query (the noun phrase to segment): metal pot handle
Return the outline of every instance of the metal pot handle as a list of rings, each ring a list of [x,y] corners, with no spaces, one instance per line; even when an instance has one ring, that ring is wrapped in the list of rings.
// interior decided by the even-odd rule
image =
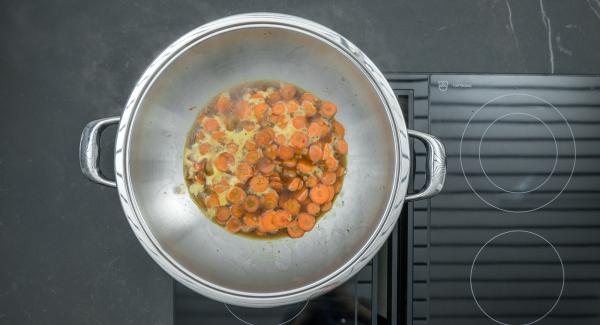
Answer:
[[[99,167],[99,148],[100,134],[110,125],[119,123],[121,117],[110,117],[108,118],[100,119],[89,122],[84,128],[81,136],[79,152],[80,167],[84,175],[93,182],[107,186],[116,187],[116,182],[105,178],[101,175]]]
[[[413,194],[409,194],[404,198],[409,201],[424,199],[432,197],[438,194],[442,189],[445,181],[446,173],[446,158],[445,149],[440,140],[433,136],[428,134],[413,130],[407,130],[409,136],[419,140],[425,144],[427,149],[427,178],[425,186],[423,187],[421,191]]]

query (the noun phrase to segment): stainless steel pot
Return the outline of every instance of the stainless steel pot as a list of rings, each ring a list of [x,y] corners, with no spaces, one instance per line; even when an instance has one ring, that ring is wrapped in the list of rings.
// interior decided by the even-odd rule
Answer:
[[[395,95],[382,74],[362,52],[346,39],[329,29],[308,20],[282,14],[257,13],[232,16],[209,23],[186,34],[164,50],[146,70],[135,87],[121,117],[114,117],[89,122],[81,137],[80,157],[82,172],[93,181],[117,188],[125,214],[139,241],[154,260],[175,279],[197,292],[222,302],[251,307],[268,307],[306,300],[324,293],[346,281],[371,260],[391,232],[405,200],[425,199],[439,193],[445,180],[445,155],[443,146],[435,137],[415,131],[407,130]],[[204,217],[188,195],[184,182],[182,158],[186,134],[198,112],[188,108],[202,105],[215,94],[241,82],[263,79],[276,79],[292,82],[338,104],[338,118],[346,127],[349,146],[347,173],[343,188],[332,210],[318,222],[317,227],[300,239],[255,240],[233,235]],[[410,166],[409,135],[423,141],[428,149],[428,182],[420,193],[406,195]],[[107,180],[98,171],[98,136],[106,126],[119,123],[115,149],[116,182]]]

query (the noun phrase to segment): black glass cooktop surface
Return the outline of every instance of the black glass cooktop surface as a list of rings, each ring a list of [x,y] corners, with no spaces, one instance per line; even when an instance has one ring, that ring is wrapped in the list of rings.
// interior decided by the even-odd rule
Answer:
[[[409,284],[406,322],[414,324],[466,325],[475,324],[600,324],[600,77],[499,75],[433,75],[422,78],[393,76],[398,85],[412,80],[413,89],[427,88],[415,102],[413,124],[415,128],[438,136],[446,147],[448,174],[443,192],[428,202],[416,202],[411,211],[412,246],[409,250]],[[416,180],[424,177],[422,162],[425,156],[423,148],[416,144]]]

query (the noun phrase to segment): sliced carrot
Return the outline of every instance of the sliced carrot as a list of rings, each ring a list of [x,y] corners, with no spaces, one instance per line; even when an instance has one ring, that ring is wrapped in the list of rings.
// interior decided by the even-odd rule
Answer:
[[[308,174],[312,172],[314,168],[314,165],[307,159],[302,159],[297,163],[296,167],[298,170],[299,171],[305,174]]]
[[[276,213],[272,210],[271,210],[264,212],[259,218],[259,230],[266,232],[272,232],[277,230],[278,229],[273,223],[273,219]]]
[[[245,158],[248,162],[253,164],[257,162],[260,158],[261,155],[259,150],[253,150],[248,152]]]
[[[325,159],[325,160],[331,157],[333,157],[333,149],[330,143],[325,143],[323,146],[323,159]]]
[[[291,168],[296,167],[297,163],[297,160],[295,159],[291,159],[283,161],[283,166]]]
[[[318,161],[322,158],[323,154],[320,144],[316,143],[309,147],[309,157],[313,162],[317,162]]]
[[[288,190],[293,192],[298,190],[303,186],[303,182],[302,181],[299,177],[296,177],[289,181],[287,188]]]
[[[198,147],[199,152],[204,155],[210,151],[211,147],[208,143],[201,143]]]
[[[321,131],[322,131],[321,127],[318,123],[314,122],[311,122],[308,128],[308,135],[311,137],[317,137],[321,136]]]
[[[255,129],[256,125],[254,122],[250,121],[244,121],[240,122],[240,124],[243,129],[247,131],[251,131]]]
[[[305,133],[297,131],[292,134],[290,141],[293,146],[299,149],[305,148],[308,144],[308,138]]]
[[[277,126],[282,129],[285,129],[287,126],[289,122],[289,121],[285,116],[281,116],[278,122],[277,121]]]
[[[267,178],[261,175],[255,175],[250,181],[250,187],[254,192],[259,193],[263,192],[267,190],[269,185],[269,182]]]
[[[320,206],[317,204],[313,202],[311,202],[306,205],[306,212],[315,216],[320,212]]]
[[[214,194],[209,195],[207,199],[206,200],[206,204],[207,208],[215,208],[219,206],[220,205],[219,198],[217,194],[213,193]]]
[[[288,235],[292,238],[299,238],[303,236],[305,232],[299,227],[297,222],[295,221],[293,221],[289,223],[287,227],[287,231]]]
[[[321,182],[326,185],[333,185],[335,182],[337,178],[335,173],[331,172],[325,172],[321,177]]]
[[[313,94],[309,92],[306,92],[302,94],[301,99],[303,101],[308,101],[314,103],[316,103],[317,99],[317,97]]]
[[[240,231],[242,226],[240,221],[239,218],[230,218],[227,222],[226,226],[227,230],[233,233],[236,233]]]
[[[259,171],[264,174],[267,175],[272,173],[275,167],[275,164],[269,159],[265,157],[264,157],[260,159],[259,160],[256,166]]]
[[[244,209],[248,212],[253,212],[257,211],[260,205],[259,199],[256,196],[252,195],[248,195],[244,201],[243,205]]]
[[[272,222],[275,227],[280,228],[285,228],[291,222],[292,218],[292,214],[289,212],[285,210],[279,210],[274,213]]]
[[[285,145],[287,142],[286,136],[283,134],[279,134],[275,136],[275,142],[279,145]]]
[[[333,129],[335,134],[340,137],[344,137],[345,133],[345,129],[343,125],[337,121],[333,121]]]
[[[318,184],[311,189],[309,193],[310,199],[314,202],[320,205],[323,204],[328,201],[330,195],[328,186],[322,184]]]
[[[318,184],[318,180],[315,176],[311,175],[306,179],[305,184],[307,187],[311,188],[317,185]]]
[[[207,118],[203,120],[203,125],[206,130],[211,133],[217,130],[220,126],[219,127],[219,123],[216,119],[212,118]]]
[[[247,214],[243,216],[242,220],[245,225],[250,227],[253,228],[257,227],[258,225],[258,221],[256,216],[252,214]]]
[[[288,211],[293,215],[299,214],[301,207],[300,203],[297,200],[292,198],[284,202],[283,207],[286,211]]]
[[[330,128],[329,123],[327,123],[324,119],[320,119],[315,122],[319,125],[320,128],[321,136],[325,136],[330,132]]]
[[[229,207],[227,207],[221,206],[223,207],[218,207],[216,213],[216,219],[223,222],[227,221],[231,215],[231,212]]]
[[[269,108],[270,107],[266,104],[264,103],[260,103],[255,106],[254,107],[254,114],[257,119],[258,120],[262,120],[267,116],[267,112]]]
[[[272,114],[279,115],[283,115],[286,111],[286,106],[284,102],[280,101],[278,102],[272,106]]]
[[[244,182],[253,176],[253,170],[249,163],[244,162],[240,162],[238,166],[236,172],[236,177],[242,182]]]
[[[343,166],[339,166],[338,170],[336,171],[336,175],[338,178],[344,176],[346,171],[346,170]]]
[[[273,139],[271,135],[271,133],[264,129],[256,133],[255,138],[254,138],[257,144],[261,146],[265,146],[271,143]]]
[[[328,171],[334,171],[337,169],[338,165],[338,161],[333,157],[330,157],[325,160],[325,165]]]
[[[246,194],[243,189],[237,186],[233,186],[235,187],[231,188],[226,197],[229,202],[233,204],[238,204],[242,203],[245,199],[246,198]]]
[[[272,105],[280,101],[281,99],[281,94],[280,96],[279,92],[271,92],[267,98],[268,103],[271,105]]]
[[[264,156],[272,160],[276,159],[278,156],[278,149],[277,145],[273,144],[271,144],[271,145],[264,149],[263,150]]]
[[[334,189],[336,194],[340,192],[342,187],[342,183],[343,182],[339,181],[338,182],[334,184]]]
[[[326,201],[331,202],[332,202],[335,195],[335,190],[333,186],[327,186],[328,194],[329,192],[328,200]]]
[[[297,112],[299,105],[297,101],[292,99],[288,101],[286,107],[287,105],[287,111],[291,114]]]
[[[230,210],[232,216],[239,218],[241,218],[245,212],[244,207],[241,205],[233,205]]]
[[[338,139],[337,142],[336,147],[339,153],[342,154],[346,154],[348,151],[348,145],[346,141],[342,139]]]
[[[297,129],[301,129],[306,127],[306,118],[305,118],[302,116],[297,116],[292,119],[292,125]]]
[[[302,188],[302,189],[298,191],[295,195],[295,199],[301,202],[305,201],[308,197],[308,189],[306,188]]]
[[[298,216],[297,220],[299,228],[305,231],[309,231],[313,229],[315,225],[316,221],[315,217],[313,215],[306,213],[300,213]]]
[[[219,154],[215,160],[214,159],[214,164],[217,169],[221,171],[225,172],[229,170],[231,164],[235,163],[235,159],[233,155],[227,152],[222,152],[224,153]]]
[[[332,202],[328,202],[326,203],[321,206],[321,210],[322,212],[326,212],[330,210],[332,207]]]
[[[337,111],[337,107],[333,102],[324,100],[321,103],[320,109],[320,113],[324,116],[330,118],[334,116],[335,115]]]
[[[295,153],[295,150],[291,147],[284,145],[280,145],[278,151],[278,156],[283,160],[288,160],[293,158]]]
[[[280,87],[279,92],[282,98],[286,100],[290,100],[293,99],[296,93],[296,87],[290,84],[284,84]]]
[[[224,114],[231,106],[231,101],[230,96],[228,93],[224,93],[218,98],[215,104],[215,108],[220,112],[218,113]]]
[[[306,116],[312,116],[316,114],[317,110],[315,106],[312,102],[308,101],[303,101],[301,105],[304,110]]]
[[[295,178],[298,174],[295,169],[291,168],[284,168],[282,171],[282,176],[286,178],[291,179]]]
[[[278,202],[279,197],[277,193],[275,192],[269,192],[264,195],[261,199],[261,206],[265,209],[272,209],[276,207]]]
[[[234,143],[230,143],[228,144],[227,145],[227,151],[231,154],[233,155],[234,154],[238,151],[238,145]]]
[[[279,191],[283,189],[283,184],[280,182],[276,182],[274,181],[269,184],[271,188],[275,189],[273,190]]]

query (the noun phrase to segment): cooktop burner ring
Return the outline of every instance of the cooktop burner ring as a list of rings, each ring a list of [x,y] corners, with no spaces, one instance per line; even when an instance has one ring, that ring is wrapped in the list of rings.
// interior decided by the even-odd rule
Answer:
[[[301,314],[302,314],[309,304],[310,299],[309,301],[308,299],[297,312],[290,318],[282,322],[272,325],[282,325],[287,324],[295,319]],[[227,304],[224,303],[225,306],[228,312],[232,315],[238,320],[244,324],[249,325],[256,325],[256,324],[246,320],[242,317],[237,314],[239,313],[234,312],[231,307]],[[279,307],[274,307],[277,308],[281,308]],[[285,306],[280,306],[283,307]],[[242,308],[244,307],[239,307]]]
[[[468,186],[473,193],[483,202],[487,205],[501,211],[512,213],[526,213],[536,211],[545,207],[553,202],[565,191],[571,180],[575,169],[577,157],[576,142],[572,129],[565,116],[552,104],[543,98],[533,95],[525,93],[509,93],[492,98],[486,102],[476,110],[473,113],[466,124],[460,139],[459,150],[459,158],[461,170]],[[569,136],[571,139],[573,155],[571,170],[569,172],[569,176],[559,191],[555,195],[545,202],[533,208],[515,209],[505,208],[501,207],[485,198],[483,194],[478,192],[469,179],[463,160],[463,150],[465,137],[471,123],[480,112],[489,105],[494,102],[507,97],[512,97],[514,96],[518,96],[536,100],[550,107],[564,123],[568,131]],[[513,193],[512,193],[501,190],[508,195],[523,195],[528,193],[513,192]]]
[[[558,144],[555,136],[550,127],[542,120],[538,117],[534,115],[528,113],[518,112],[511,112],[503,115],[495,119],[484,131],[480,139],[478,149],[478,156],[479,164],[484,175],[489,182],[495,187],[502,191],[507,193],[520,194],[524,194],[528,193],[533,192],[540,188],[550,180],[556,169],[557,163],[558,165],[559,153]],[[516,190],[512,190],[506,189],[495,182],[493,180],[486,172],[482,162],[481,155],[481,148],[485,137],[488,132],[493,125],[497,122],[507,117],[519,115],[529,117],[541,123],[549,133],[553,140],[555,148],[555,153],[554,162],[552,168],[550,172],[541,183],[534,187],[530,189],[520,191]]]
[[[500,325],[532,325],[546,318],[555,308],[558,304],[564,291],[565,283],[565,270],[563,261],[557,249],[548,239],[537,233],[531,231],[518,229],[503,232],[496,235],[489,239],[477,252],[471,265],[469,276],[469,285],[471,294],[478,308],[486,317]],[[486,247],[498,238],[515,233],[520,233],[534,236],[542,240],[552,249],[560,264],[561,270],[561,284],[560,291],[556,299],[552,305],[543,315],[532,321],[523,323],[509,323],[501,321],[489,314],[480,303],[473,287],[473,275],[476,264],[479,257]]]

